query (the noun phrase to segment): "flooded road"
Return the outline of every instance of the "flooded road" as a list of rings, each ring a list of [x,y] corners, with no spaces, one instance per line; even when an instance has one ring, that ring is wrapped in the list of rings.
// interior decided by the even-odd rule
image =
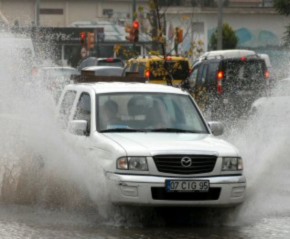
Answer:
[[[246,120],[229,129],[223,137],[235,145],[240,150],[244,160],[248,188],[246,201],[236,209],[156,208],[121,208],[109,205],[102,170],[98,165],[95,158],[76,149],[73,142],[63,137],[55,119],[55,103],[51,94],[33,79],[24,78],[15,71],[15,75],[1,73],[0,89],[6,89],[0,92],[0,130],[1,134],[0,143],[0,238],[14,239],[19,238],[56,238],[63,239],[67,238],[128,239],[166,239],[170,238],[191,239],[210,238],[214,239],[235,238],[248,239],[257,238],[290,238],[290,159],[290,129],[288,125],[290,106],[281,109],[275,117],[268,115],[266,111]],[[12,64],[6,61],[5,64]]]
[[[220,225],[217,222],[208,224],[193,223],[192,225],[149,225],[128,226],[127,224],[119,225],[110,225],[110,223],[99,222],[97,216],[93,214],[88,214],[67,212],[60,210],[48,210],[32,207],[14,206],[2,206],[0,212],[0,237],[4,239],[25,238],[37,238],[41,239],[52,238],[67,239],[65,238],[75,239],[80,238],[88,239],[92,238],[105,239],[117,239],[121,238],[128,239],[172,239],[176,238],[187,239],[200,239],[207,238],[211,239],[238,238],[246,239],[255,238],[271,238],[284,239],[289,237],[290,233],[290,227],[289,223],[290,217],[281,215],[277,215],[270,218],[263,218],[254,222],[250,220],[246,223],[240,223],[237,225]],[[200,220],[204,222],[204,217]]]

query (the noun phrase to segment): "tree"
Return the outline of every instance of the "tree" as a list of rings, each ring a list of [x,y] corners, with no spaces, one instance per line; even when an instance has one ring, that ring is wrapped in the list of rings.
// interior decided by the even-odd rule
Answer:
[[[223,40],[222,43],[222,48],[225,49],[235,49],[238,43],[238,38],[230,25],[226,23],[223,24],[222,33]],[[217,34],[218,36],[217,29],[212,35],[210,39],[210,48],[214,50],[218,49],[217,48]]]
[[[277,12],[282,15],[289,16],[290,14],[290,0],[274,0],[274,7]],[[290,25],[286,26],[286,32],[285,30],[283,38],[285,46],[290,46]]]

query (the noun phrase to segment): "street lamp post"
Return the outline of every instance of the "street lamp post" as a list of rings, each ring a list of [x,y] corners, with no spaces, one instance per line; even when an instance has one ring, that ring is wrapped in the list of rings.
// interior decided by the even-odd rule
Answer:
[[[40,0],[36,0],[35,7],[35,14],[36,18],[35,21],[37,27],[39,27],[40,23],[40,17],[39,19],[40,11]]]
[[[217,35],[217,50],[221,50],[223,47],[222,43],[223,39],[222,33],[223,23],[223,0],[218,0],[218,18]]]

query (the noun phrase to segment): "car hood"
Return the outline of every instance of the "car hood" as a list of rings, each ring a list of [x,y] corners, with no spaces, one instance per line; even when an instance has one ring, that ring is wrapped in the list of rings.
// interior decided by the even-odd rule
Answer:
[[[215,137],[209,134],[203,134],[163,133],[106,133],[105,135],[112,140],[120,145],[126,151],[128,155],[143,155],[170,154],[213,154],[221,156],[237,156],[238,152],[236,148],[229,143],[221,139]]]

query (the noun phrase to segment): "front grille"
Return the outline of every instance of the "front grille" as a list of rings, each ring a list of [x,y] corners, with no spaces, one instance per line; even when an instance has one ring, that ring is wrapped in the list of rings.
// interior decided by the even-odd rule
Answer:
[[[186,201],[190,201],[190,200],[194,201],[211,200],[218,200],[220,195],[221,189],[222,188],[210,188],[208,192],[166,192],[166,189],[163,187],[153,187],[151,188],[152,198],[155,200],[178,200],[182,201],[182,200]]]
[[[211,172],[214,168],[217,158],[217,156],[207,155],[155,155],[157,156],[153,156],[154,161],[159,172],[177,174],[193,174],[206,173]],[[186,167],[181,164],[181,160],[185,157],[187,157],[191,159],[191,165]]]

